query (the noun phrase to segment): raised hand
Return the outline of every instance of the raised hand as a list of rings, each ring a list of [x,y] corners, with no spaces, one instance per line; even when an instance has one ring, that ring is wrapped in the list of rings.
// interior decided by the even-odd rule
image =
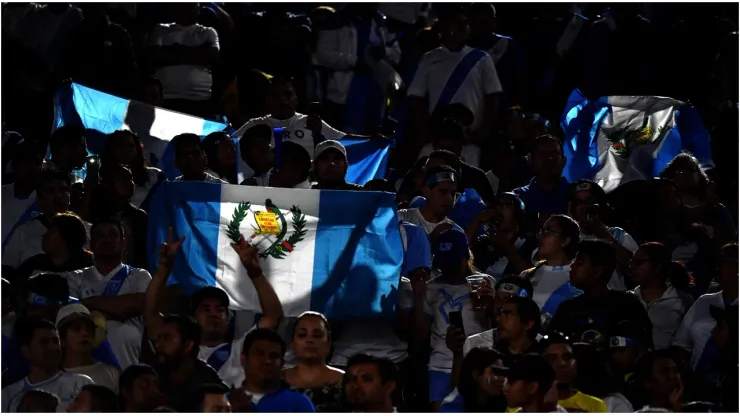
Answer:
[[[174,232],[172,227],[168,227],[168,232],[167,241],[161,244],[159,248],[159,260],[160,264],[164,264],[171,265],[176,257],[176,255],[182,244],[186,236],[181,236],[178,241],[174,239]]]
[[[241,262],[247,270],[248,274],[250,278],[256,278],[263,274],[259,258],[257,247],[249,245],[242,233],[240,241],[238,244],[234,243],[230,244],[239,256]]]

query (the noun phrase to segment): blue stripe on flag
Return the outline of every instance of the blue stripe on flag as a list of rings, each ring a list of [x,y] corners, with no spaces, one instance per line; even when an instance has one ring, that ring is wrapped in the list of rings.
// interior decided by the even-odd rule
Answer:
[[[391,140],[368,139],[343,139],[339,141],[346,147],[348,159],[348,169],[345,177],[348,182],[363,185],[373,179],[384,178],[386,174],[389,154],[389,150],[393,143]]]
[[[397,291],[403,259],[403,249],[393,194],[378,192],[320,191],[320,215],[317,227],[314,258],[313,285],[311,296],[311,310],[319,311],[330,317],[366,317],[379,315],[392,316],[397,300]]]

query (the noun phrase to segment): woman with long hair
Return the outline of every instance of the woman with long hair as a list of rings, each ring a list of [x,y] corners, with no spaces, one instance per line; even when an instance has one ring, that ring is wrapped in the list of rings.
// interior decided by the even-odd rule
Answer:
[[[475,347],[463,359],[457,388],[444,399],[438,411],[445,413],[503,413],[506,409],[506,399],[503,393],[503,386],[505,377],[496,375],[492,370],[492,366],[504,367],[504,355],[495,350],[490,348]]]
[[[522,277],[528,279],[532,282],[534,289],[533,299],[540,308],[544,318],[543,323],[543,331],[548,326],[558,307],[561,303],[578,295],[582,292],[570,284],[570,267],[576,255],[580,241],[580,230],[576,221],[566,215],[554,215],[547,220],[538,234],[539,242],[539,247],[536,255],[540,260],[535,267],[522,273]]]
[[[302,393],[311,399],[318,412],[341,412],[342,380],[344,372],[336,368],[331,367],[326,364],[332,348],[332,337],[328,321],[325,316],[317,312],[308,311],[303,313],[296,319],[291,343],[291,347],[295,353],[297,361],[297,365],[284,371],[283,377],[292,390]]]
[[[681,273],[682,266],[671,261],[671,250],[661,243],[650,242],[641,245],[630,262],[630,273],[633,280],[639,285],[632,291],[646,309],[652,323],[652,335],[653,343],[656,349],[669,348],[674,335],[680,326],[684,316],[693,303],[693,299],[684,291],[685,283],[682,278],[686,275]]]
[[[135,185],[133,194],[131,198],[131,204],[138,208],[147,209],[146,201],[151,189],[158,183],[166,179],[161,170],[147,165],[143,145],[139,136],[130,130],[118,130],[109,135],[101,156],[101,166],[112,165],[125,165],[129,167],[133,176],[133,181]]]

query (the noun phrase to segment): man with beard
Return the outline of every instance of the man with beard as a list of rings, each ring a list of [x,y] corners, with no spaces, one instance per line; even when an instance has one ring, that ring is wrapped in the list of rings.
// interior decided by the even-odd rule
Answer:
[[[379,413],[396,413],[392,399],[393,393],[397,386],[398,374],[394,363],[388,360],[378,358],[363,354],[359,354],[349,360],[343,382],[343,392],[350,412]]]
[[[161,375],[160,387],[166,398],[167,406],[178,408],[182,401],[186,399],[189,392],[204,384],[223,384],[216,371],[203,360],[198,359],[198,355],[202,330],[200,326],[193,318],[176,315],[169,315],[163,318],[156,341],[155,352],[156,364]]]

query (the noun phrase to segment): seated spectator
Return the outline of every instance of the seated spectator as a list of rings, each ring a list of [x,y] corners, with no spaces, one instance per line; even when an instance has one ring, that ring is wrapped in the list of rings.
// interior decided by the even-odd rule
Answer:
[[[303,313],[296,319],[291,343],[291,347],[297,357],[297,365],[283,371],[283,378],[293,391],[306,395],[313,402],[317,412],[336,412],[342,410],[342,379],[345,372],[326,364],[332,349],[332,336],[328,321],[322,314],[308,311]]]
[[[174,179],[177,181],[196,181],[225,184],[226,182],[206,172],[208,164],[208,160],[202,147],[200,139],[197,135],[189,133],[185,133],[177,136],[172,139],[175,153],[175,166],[184,174]]]
[[[161,23],[154,28],[149,38],[147,54],[151,65],[155,70],[155,75],[162,83],[166,108],[204,118],[211,114],[212,84],[211,68],[219,59],[219,40],[216,31],[212,28],[197,24],[200,12],[198,4],[192,4],[171,4],[168,11],[171,23]]]
[[[569,202],[568,215],[578,222],[581,232],[581,240],[599,239],[607,242],[615,249],[617,257],[617,266],[609,282],[609,289],[624,291],[630,286],[624,275],[629,268],[629,261],[637,248],[637,244],[629,233],[618,227],[609,227],[604,224],[606,213],[609,208],[606,199],[606,194],[598,184],[589,180],[581,180],[571,185],[568,201]]]
[[[230,397],[232,408],[235,413],[248,411],[262,413],[276,412],[295,413],[311,413],[315,412],[314,406],[309,398],[302,394],[288,389],[281,381],[281,374],[286,347],[285,343],[279,335],[272,330],[263,328],[254,330],[248,333],[244,340],[241,356],[244,374],[244,382],[232,390]]]
[[[82,387],[80,391],[67,408],[67,413],[118,413],[118,402],[116,394],[107,387],[100,385],[90,384]]]
[[[361,190],[362,186],[355,184],[346,182],[346,175],[348,167],[348,161],[345,147],[340,142],[332,140],[326,140],[316,146],[314,165],[314,173],[317,183],[312,189],[351,190]]]
[[[568,183],[566,179],[561,176],[566,161],[560,140],[550,134],[545,134],[536,139],[530,152],[529,159],[535,175],[528,185],[513,190],[524,202],[531,221],[538,226],[542,226],[549,216],[555,214],[562,214],[567,212],[567,203]]]
[[[425,182],[422,190],[426,200],[423,206],[399,211],[399,220],[420,226],[427,234],[431,235],[434,231],[440,227],[445,227],[456,226],[448,216],[452,211],[457,196],[458,186],[458,173],[452,168],[448,166],[441,166],[433,168],[426,169]]]
[[[253,175],[248,177],[247,172],[243,172],[247,178],[240,184],[251,186],[267,186],[268,174],[273,170],[275,156],[271,143],[273,131],[267,124],[258,124],[245,130],[239,141],[239,149],[242,162],[249,166]]]
[[[24,141],[16,146],[16,151],[11,159],[10,163],[13,173],[13,182],[2,186],[2,199],[3,203],[2,218],[2,234],[3,242],[11,235],[15,229],[31,217],[32,212],[35,208],[34,203],[36,199],[36,188],[43,160],[34,149],[34,144],[29,141]],[[5,173],[3,177],[9,175]]]
[[[71,174],[75,171],[82,169],[85,165],[88,156],[87,141],[84,131],[76,127],[70,126],[62,126],[55,130],[49,141],[49,149],[51,153],[51,158],[44,161],[43,169],[47,169],[67,172]]]
[[[480,213],[468,227],[467,232],[468,239],[473,242],[471,249],[473,253],[477,268],[484,271],[497,279],[507,275],[518,274],[532,267],[532,258],[538,244],[537,239],[525,233],[523,229],[525,214],[524,204],[516,194],[510,193],[502,193],[497,195],[493,206]],[[482,226],[484,231],[483,235],[477,235]]]
[[[197,359],[206,363],[217,372],[220,378],[230,386],[238,386],[245,380],[240,359],[245,338],[251,330],[243,334],[234,334],[234,329],[229,327],[229,297],[224,291],[216,287],[203,287],[191,296],[192,312],[199,327],[198,352]],[[243,239],[241,244],[232,246],[239,256],[255,289],[258,299],[262,306],[262,315],[253,328],[259,328],[276,330],[283,316],[282,306],[269,282],[264,274],[259,261],[257,248],[249,246]],[[165,247],[171,247],[172,252],[160,253],[159,264],[153,279],[146,290],[145,319],[149,336],[159,338],[166,322],[157,308],[162,302],[166,283],[172,271],[172,264],[182,240],[174,242],[170,234]]]
[[[17,413],[56,413],[59,405],[59,398],[55,395],[46,391],[38,389],[25,390],[16,410]]]
[[[581,290],[572,285],[570,281],[571,264],[578,250],[580,233],[577,223],[569,217],[562,215],[556,215],[549,218],[538,234],[539,246],[536,256],[541,260],[534,268],[524,271],[521,277],[531,281],[534,290],[533,299],[541,310],[543,317],[543,326],[545,330],[562,302],[582,294]]]
[[[578,370],[578,363],[574,354],[572,344],[569,339],[558,333],[551,333],[543,337],[539,344],[542,356],[547,359],[555,373],[558,397],[558,405],[563,407],[566,411],[573,412],[602,413],[607,413],[608,409],[605,403],[600,399],[582,393],[575,388],[576,379]]]
[[[457,384],[457,388],[444,399],[438,411],[442,413],[455,413],[470,412],[481,413],[485,412],[500,413],[506,411],[506,399],[503,392],[504,377],[494,373],[491,367],[495,366],[504,367],[503,357],[499,352],[488,347],[479,346],[471,349],[462,361],[459,380]]]
[[[395,365],[390,360],[378,358],[363,354],[359,354],[349,359],[343,381],[343,391],[348,410],[352,412],[375,413],[395,413],[396,409],[393,405],[393,392],[397,388],[398,378],[398,371]]]
[[[118,385],[120,370],[116,368],[97,361],[93,356],[93,350],[106,340],[107,330],[104,317],[99,313],[91,314],[87,308],[80,304],[70,304],[61,308],[56,319],[56,325],[62,344],[62,358],[61,367],[67,372],[86,375],[92,379],[95,384],[106,387],[114,392],[118,392]]]
[[[641,245],[631,260],[630,275],[638,286],[632,291],[645,308],[652,323],[652,338],[653,344],[656,349],[668,348],[685,315],[694,302],[691,296],[671,284],[674,267],[683,267],[672,262],[670,250],[665,245],[658,243],[646,243]]]
[[[4,244],[2,256],[2,265],[17,270],[25,261],[34,256],[43,253],[42,243],[43,237],[49,229],[52,218],[57,214],[68,211],[70,199],[70,178],[66,172],[54,171],[44,171],[40,176],[36,191],[36,204],[39,210],[39,215],[34,216],[23,224],[17,227],[13,233]]]
[[[141,341],[143,326],[141,317],[144,305],[144,293],[152,277],[146,270],[132,267],[122,262],[126,241],[123,225],[117,219],[107,218],[94,223],[91,233],[91,247],[94,257],[94,266],[72,272],[67,277],[70,282],[70,293],[81,301],[89,310],[101,312],[107,317],[108,337],[119,368],[124,369],[130,365],[138,362],[141,351]]]
[[[636,391],[636,396],[633,400],[639,407],[646,406],[638,411],[642,413],[675,412],[684,412],[683,398],[684,384],[680,373],[671,352],[667,350],[655,350],[647,353],[641,357],[637,365],[634,380]]]
[[[596,240],[580,241],[577,254],[571,266],[570,275],[570,283],[583,292],[580,296],[565,301],[560,304],[549,327],[550,331],[558,331],[577,341],[591,344],[600,350],[606,349],[608,341],[619,323],[625,321],[634,326],[636,334],[642,331],[647,345],[652,345],[652,323],[644,308],[633,294],[608,289],[608,282],[612,275],[616,264],[615,251],[608,243]]]
[[[23,353],[30,365],[25,378],[2,389],[2,412],[16,412],[26,389],[40,387],[59,398],[56,412],[64,412],[69,405],[84,385],[92,384],[92,380],[88,376],[60,371],[61,349],[59,335],[53,323],[42,319],[34,319],[27,322],[23,327],[17,329]]]
[[[229,134],[225,132],[214,132],[205,137],[201,145],[208,161],[208,168],[206,172],[211,175],[232,184],[236,183],[237,168],[236,149],[235,143]]]
[[[561,405],[548,397],[555,382],[555,372],[550,365],[547,360],[536,354],[526,354],[507,367],[494,367],[494,371],[505,376],[505,387],[504,391],[509,409],[518,409],[517,412],[541,413],[568,413]]]
[[[441,165],[446,165],[451,167],[460,173],[458,188],[461,193],[468,189],[472,188],[476,191],[483,201],[489,203],[493,201],[495,195],[485,173],[481,170],[462,161],[458,155],[446,150],[436,150],[430,154],[426,164],[426,170]]]
[[[120,411],[127,413],[144,413],[154,411],[160,403],[162,398],[159,387],[159,376],[155,369],[147,365],[141,364],[135,364],[130,366],[122,372],[119,381],[119,393]]]
[[[610,371],[607,361],[604,358],[603,354],[590,344],[582,343],[573,343],[573,349],[576,359],[579,364],[576,382],[576,388],[585,394],[602,399],[607,406],[609,413],[634,413],[633,407],[629,400],[621,393],[622,387]]]
[[[130,169],[133,176],[134,190],[130,203],[136,208],[148,209],[148,198],[151,191],[158,183],[167,180],[160,169],[146,165],[145,149],[139,135],[129,130],[117,130],[108,136],[101,158],[101,165],[105,170],[111,165],[125,165]]]
[[[50,221],[50,227],[44,235],[42,241],[43,254],[36,255],[23,262],[14,275],[14,282],[20,284],[33,275],[43,272],[52,272],[57,273],[68,272],[92,266],[93,262],[92,253],[84,249],[88,244],[87,230],[85,224],[77,215],[70,212],[55,214]]]
[[[279,161],[278,167],[272,168],[263,176],[245,180],[241,185],[258,186],[265,186],[282,188],[303,189],[311,189],[310,177],[311,169],[311,161],[307,152],[301,145],[293,142],[285,142],[282,146],[282,152],[277,157]],[[272,156],[272,149],[270,153]]]
[[[189,392],[187,396],[179,407],[180,412],[187,413],[231,413],[231,406],[227,394],[229,391],[224,384],[204,384]]]
[[[634,372],[638,361],[648,350],[646,342],[642,340],[643,336],[638,330],[637,334],[634,327],[630,327],[629,323],[625,323],[619,327],[609,341],[608,357],[610,370],[619,384],[619,388],[625,393],[627,390],[627,384]]]

